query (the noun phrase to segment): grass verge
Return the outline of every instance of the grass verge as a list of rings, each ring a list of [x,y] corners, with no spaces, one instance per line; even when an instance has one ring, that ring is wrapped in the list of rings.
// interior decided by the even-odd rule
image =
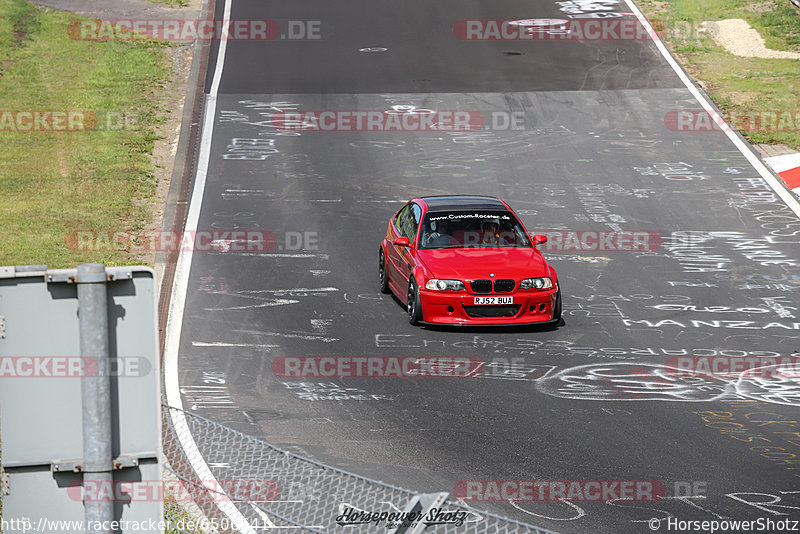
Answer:
[[[165,5],[171,7],[188,7],[189,3],[188,0],[149,0],[150,2]]]
[[[164,506],[164,513],[165,519],[168,523],[163,534],[203,534],[204,530],[200,528],[201,520],[190,515],[184,507],[182,503],[176,502],[172,496],[169,495],[165,497]]]
[[[74,231],[140,230],[152,221],[155,190],[151,159],[157,126],[163,122],[166,111],[159,105],[160,92],[169,73],[166,44],[154,41],[90,41],[75,39],[68,25],[80,16],[38,8],[22,0],[0,0],[0,168],[0,265],[45,264],[52,268],[71,267],[86,261],[110,264],[142,264],[143,257],[124,250],[78,250],[66,237]],[[93,116],[99,121],[92,130],[52,131],[56,122],[23,131],[29,123],[19,112],[50,112],[81,111],[85,128],[93,126]]]
[[[791,5],[788,0],[766,0],[759,2],[744,0],[638,0],[638,4],[658,32],[663,32],[663,39],[689,74],[703,86],[717,105],[726,113],[765,112],[789,112],[795,118],[800,107],[800,60],[747,58],[732,55],[699,30],[702,22],[739,18],[745,20],[762,35],[767,47],[775,50],[800,51],[800,10]],[[800,150],[800,121],[793,120],[784,131],[775,131],[779,128],[763,127],[739,130],[751,143],[784,144]]]

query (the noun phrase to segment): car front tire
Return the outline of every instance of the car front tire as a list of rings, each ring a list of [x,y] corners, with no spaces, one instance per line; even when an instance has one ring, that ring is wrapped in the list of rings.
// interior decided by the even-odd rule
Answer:
[[[391,291],[389,287],[388,271],[387,270],[385,255],[382,248],[380,248],[379,253],[379,266],[380,292],[384,294],[389,294]]]
[[[552,321],[560,321],[562,317],[562,299],[561,295],[560,286],[557,292],[556,301],[554,308],[553,317]]]
[[[419,295],[419,290],[415,281],[412,277],[409,283],[407,302],[407,310],[409,322],[412,325],[417,326],[422,320],[422,313]]]

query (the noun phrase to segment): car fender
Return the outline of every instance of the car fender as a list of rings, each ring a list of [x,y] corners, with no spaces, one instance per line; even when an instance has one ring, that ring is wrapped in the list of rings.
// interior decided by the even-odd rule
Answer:
[[[420,261],[415,267],[412,271],[411,274],[419,287],[421,292],[425,289],[425,285],[427,282],[427,280],[433,277],[430,272],[424,264]]]

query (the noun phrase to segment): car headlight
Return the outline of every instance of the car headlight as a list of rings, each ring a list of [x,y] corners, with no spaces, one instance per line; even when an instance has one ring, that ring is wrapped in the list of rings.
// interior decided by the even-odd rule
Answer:
[[[529,278],[522,280],[520,285],[520,289],[547,289],[553,286],[552,280],[548,277],[538,277],[536,278]]]
[[[425,287],[429,290],[442,291],[446,290],[459,291],[465,290],[465,287],[462,281],[457,280],[441,279],[429,279],[427,282]]]

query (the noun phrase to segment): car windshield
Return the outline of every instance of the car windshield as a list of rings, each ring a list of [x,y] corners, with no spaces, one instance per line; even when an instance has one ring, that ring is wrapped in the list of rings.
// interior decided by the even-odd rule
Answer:
[[[469,212],[435,212],[427,214],[422,224],[419,247],[423,249],[501,247],[532,247],[531,243],[521,225],[511,211],[471,211]]]

